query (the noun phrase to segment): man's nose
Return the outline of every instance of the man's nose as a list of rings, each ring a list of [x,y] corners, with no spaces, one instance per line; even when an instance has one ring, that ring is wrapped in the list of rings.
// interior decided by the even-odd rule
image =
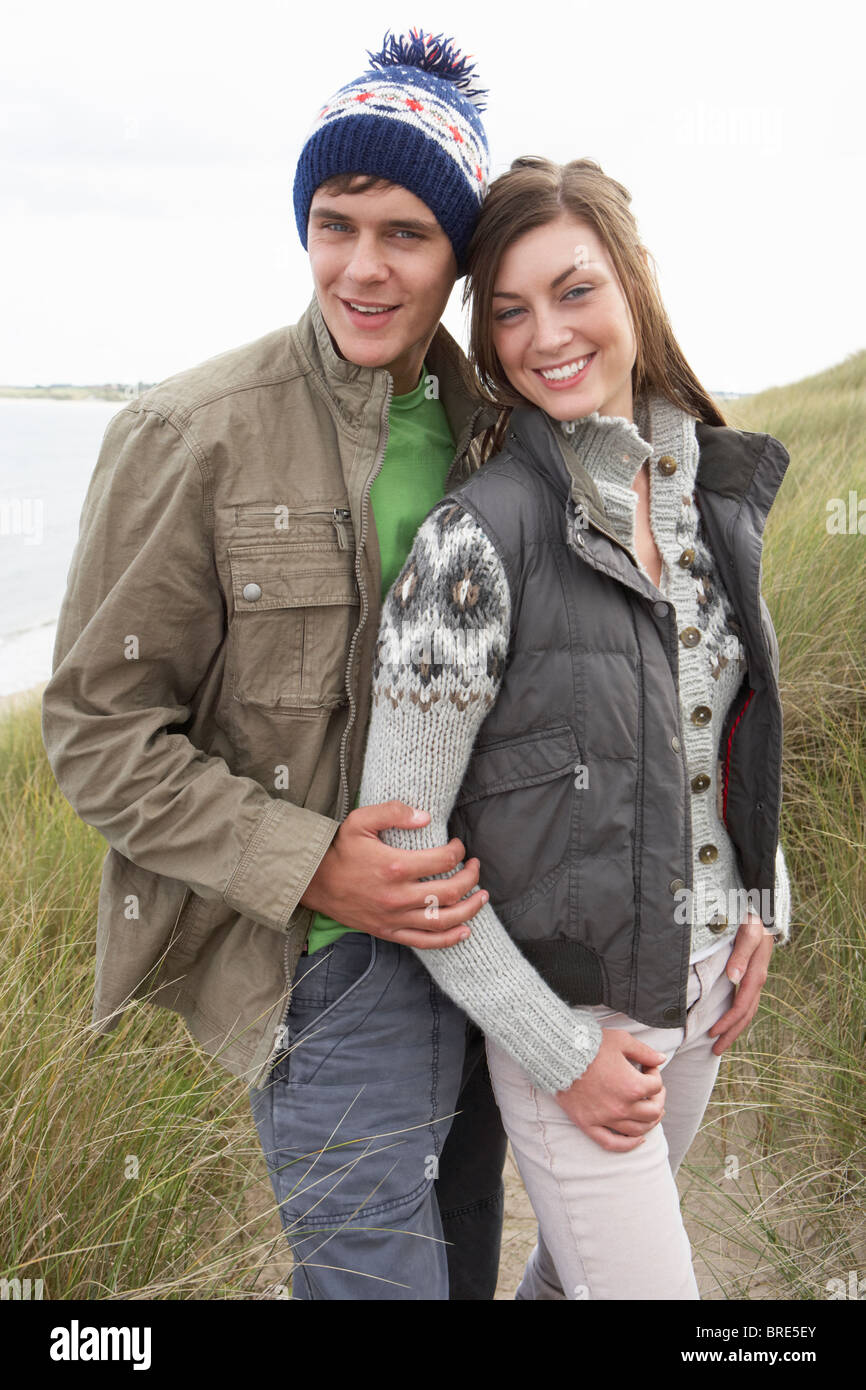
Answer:
[[[388,270],[376,238],[360,236],[357,241],[347,268],[348,276],[359,283],[379,282],[387,278]]]

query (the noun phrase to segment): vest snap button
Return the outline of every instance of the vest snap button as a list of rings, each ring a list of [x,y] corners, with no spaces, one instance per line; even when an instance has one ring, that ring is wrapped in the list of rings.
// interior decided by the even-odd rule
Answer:
[[[661,618],[666,617],[670,608],[667,603],[660,601],[653,602],[653,611],[655,615]]]
[[[679,1017],[679,1012],[678,1008],[672,1006],[665,1009],[663,1013],[663,1020],[668,1023],[676,1023]]]
[[[678,736],[674,735],[671,739],[670,743],[672,748],[675,753],[679,753],[681,750],[681,744]]]

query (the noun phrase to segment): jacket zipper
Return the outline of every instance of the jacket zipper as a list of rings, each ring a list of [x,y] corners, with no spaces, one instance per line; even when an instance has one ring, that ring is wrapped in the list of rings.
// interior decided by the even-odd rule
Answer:
[[[726,751],[723,771],[722,788],[722,818],[727,826],[727,805],[730,767],[732,746],[735,732],[749,705],[755,693],[751,686],[746,697],[731,725],[726,744]]]
[[[312,516],[326,516],[330,517],[337,535],[338,548],[342,550],[347,549],[347,540],[345,522],[351,519],[351,511],[347,508],[334,507],[333,509],[314,510],[299,514],[305,517]]]
[[[344,787],[338,819],[341,823],[348,811],[348,784],[346,768],[346,751],[348,735],[354,721],[357,707],[351,689],[349,677],[357,640],[365,624],[369,606],[361,574],[360,557],[366,534],[369,497],[371,486],[382,467],[390,431],[389,412],[393,389],[393,380],[389,375],[386,395],[380,420],[381,442],[373,469],[366,483],[361,504],[361,533],[355,551],[355,572],[362,606],[360,621],[352,638],[344,674],[344,681],[349,694],[350,712],[340,745],[340,769],[341,783]],[[350,509],[333,508],[333,519],[341,549],[348,548],[343,523],[351,518]],[[289,976],[289,934],[286,933],[283,956],[284,974],[287,989],[291,996],[291,980]],[[289,997],[281,1030],[284,1035],[291,1002]],[[266,1070],[270,1070],[277,1050],[275,1046],[268,1061]]]
[[[350,713],[340,744],[340,774],[343,791],[337,819],[342,822],[348,812],[348,783],[346,763],[346,753],[349,735],[355,720],[357,709],[350,683],[350,672],[358,639],[365,625],[369,607],[366,590],[361,575],[360,557],[365,541],[369,509],[369,495],[372,484],[380,471],[383,463],[390,431],[389,412],[393,389],[393,379],[389,374],[385,400],[380,418],[381,442],[372,471],[366,483],[361,502],[361,531],[355,551],[355,570],[361,604],[360,621],[351,641],[343,679],[349,695]]]

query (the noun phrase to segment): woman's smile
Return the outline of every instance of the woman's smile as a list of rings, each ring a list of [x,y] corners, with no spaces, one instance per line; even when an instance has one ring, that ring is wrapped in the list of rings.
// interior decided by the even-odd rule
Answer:
[[[596,353],[591,353],[575,360],[553,366],[533,369],[549,389],[560,390],[576,384],[579,380],[583,381]]]

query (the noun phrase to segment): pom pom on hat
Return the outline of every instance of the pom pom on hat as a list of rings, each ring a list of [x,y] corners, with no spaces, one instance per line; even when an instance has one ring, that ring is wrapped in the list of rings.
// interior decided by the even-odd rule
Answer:
[[[488,94],[487,89],[473,88],[474,66],[470,61],[471,55],[462,55],[452,39],[440,35],[430,35],[414,28],[406,35],[396,36],[388,31],[385,36],[382,49],[377,53],[367,50],[373,69],[384,69],[389,66],[414,66],[452,83],[461,89],[462,95],[481,111],[485,109],[484,97]]]

